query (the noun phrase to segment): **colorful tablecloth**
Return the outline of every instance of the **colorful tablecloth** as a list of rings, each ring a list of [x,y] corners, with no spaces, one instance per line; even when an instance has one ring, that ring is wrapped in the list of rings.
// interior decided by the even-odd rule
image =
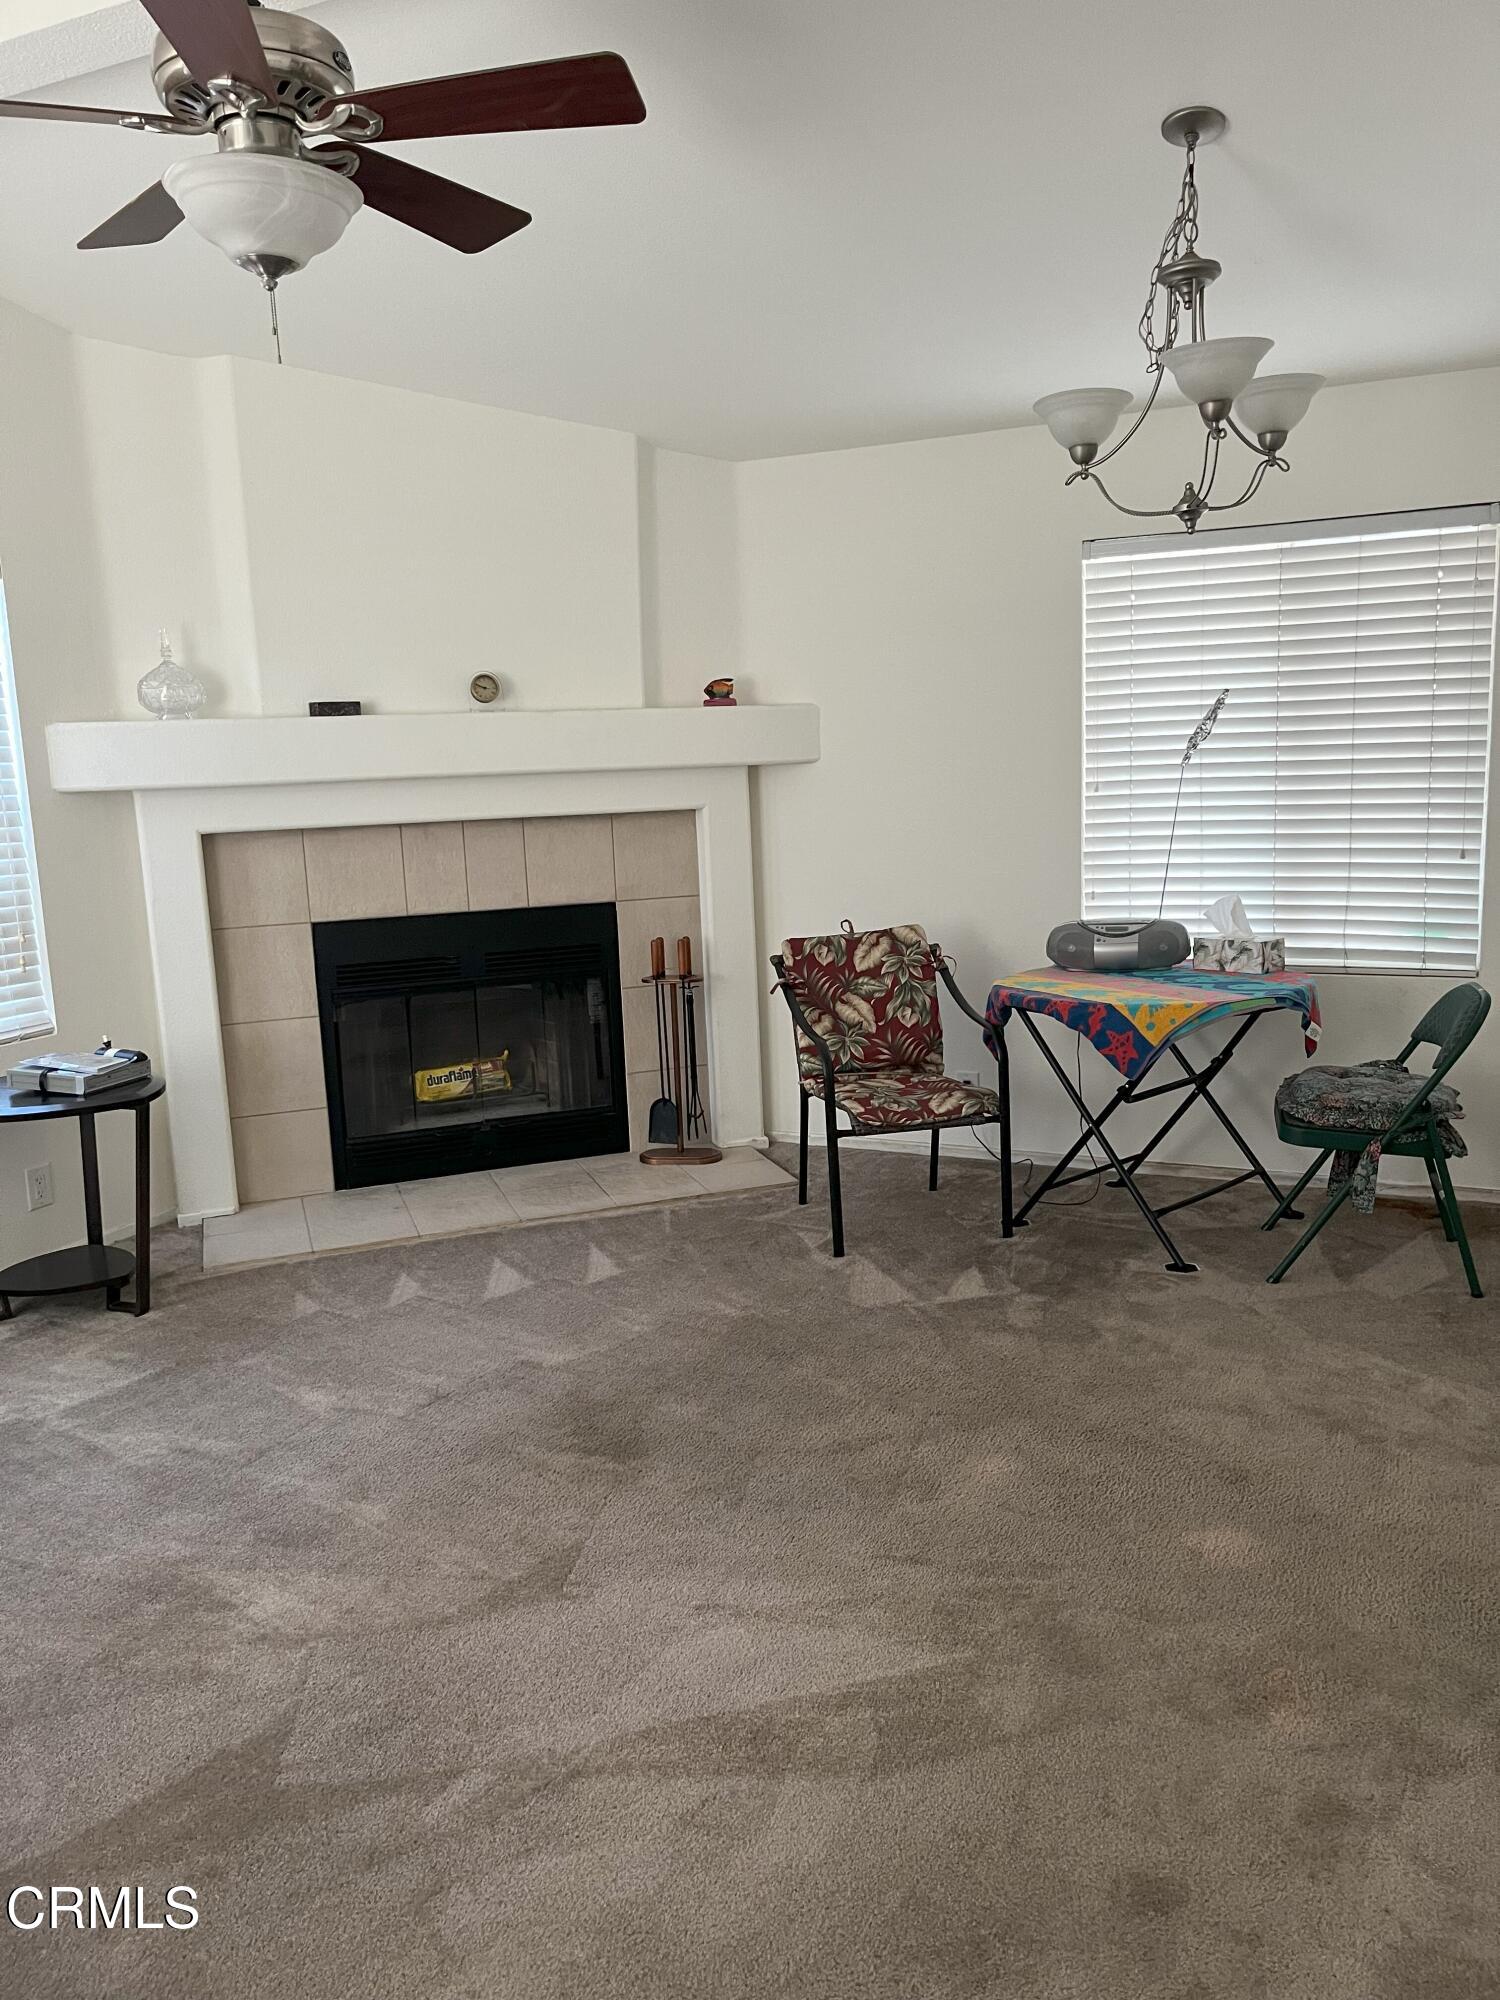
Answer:
[[[1316,985],[1310,977],[1291,971],[1257,976],[1180,968],[1145,973],[1077,972],[1051,966],[1018,973],[994,983],[985,1012],[991,1024],[1002,1029],[1012,1008],[1054,1017],[1087,1038],[1128,1080],[1140,1074],[1168,1043],[1221,1018],[1278,1008],[1300,1011],[1307,1054],[1312,1055],[1321,1031]]]

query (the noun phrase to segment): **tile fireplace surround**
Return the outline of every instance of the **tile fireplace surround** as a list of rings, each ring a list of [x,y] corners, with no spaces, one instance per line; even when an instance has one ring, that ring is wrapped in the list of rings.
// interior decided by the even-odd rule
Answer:
[[[695,814],[685,811],[211,834],[203,844],[218,980],[220,1022],[239,1201],[254,1203],[329,1192],[334,1186],[313,960],[313,924],[328,921],[603,902],[616,904],[631,1148],[644,1146],[647,1109],[658,1088],[652,995],[639,984],[652,936],[692,937],[695,963],[702,962]]]
[[[707,1094],[720,1144],[763,1143],[758,965],[750,830],[749,769],[760,764],[814,761],[819,751],[815,708],[745,706],[727,713],[678,709],[56,724],[47,731],[54,789],[134,793],[156,981],[179,1212],[184,1221],[234,1213],[240,1204],[329,1186],[315,1020],[307,1018],[302,940],[320,918],[565,901],[616,900],[626,989],[651,934],[692,934],[708,980]],[[654,1089],[654,1033],[639,998],[626,1000],[627,1068],[633,1123]],[[258,933],[250,949],[234,931]]]

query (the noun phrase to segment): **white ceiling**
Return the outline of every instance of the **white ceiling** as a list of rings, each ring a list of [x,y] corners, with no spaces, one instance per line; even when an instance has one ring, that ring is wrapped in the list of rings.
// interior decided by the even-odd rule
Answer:
[[[1034,397],[1058,386],[1140,380],[1134,333],[1150,265],[1173,208],[1181,159],[1156,133],[1167,109],[1204,98],[1229,112],[1230,136],[1201,158],[1202,248],[1226,266],[1210,302],[1210,331],[1275,335],[1274,366],[1355,379],[1500,362],[1500,134],[1494,116],[1500,21],[1494,1],[1198,0],[716,0],[326,0],[318,16],[341,32],[367,85],[610,47],[629,59],[650,111],[643,127],[420,142],[406,156],[533,210],[532,227],[478,259],[463,258],[375,214],[359,215],[340,247],[282,289],[287,358],[299,365],[623,429],[680,449],[747,458],[1025,421]],[[86,334],[187,353],[268,354],[264,301],[254,284],[184,228],[155,248],[80,254],[71,245],[193,143],[99,128],[0,121],[0,293]],[[152,103],[143,63],[45,88],[43,96],[144,107]]]

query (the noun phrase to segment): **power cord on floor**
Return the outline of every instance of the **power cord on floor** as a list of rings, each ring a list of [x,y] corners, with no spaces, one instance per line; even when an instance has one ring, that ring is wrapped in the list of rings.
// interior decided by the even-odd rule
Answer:
[[[1103,1169],[1095,1158],[1091,1142],[1086,1142],[1085,1151],[1095,1174],[1088,1192],[1083,1197],[1044,1197],[1037,1205],[1075,1207],[1087,1206],[1096,1199],[1103,1183]],[[1028,1157],[1012,1163],[1012,1174],[1020,1167],[1026,1168],[1020,1191],[1028,1192],[1036,1164],[1034,1160]],[[1075,1036],[1075,1069],[1078,1093],[1082,1098],[1081,1054],[1082,1038]],[[980,1145],[999,1166],[1001,1157],[984,1140],[978,1127],[973,1127],[971,1132]],[[1085,1119],[1080,1113],[1079,1130],[1082,1134],[1086,1129]]]
[[[1081,1198],[1061,1199],[1057,1198],[1043,1199],[1039,1206],[1085,1206],[1096,1199],[1102,1184],[1103,1170],[1095,1159],[1091,1142],[1086,1142],[1085,1148],[1090,1164],[1096,1171],[1088,1193]],[[1012,1175],[1020,1165],[1025,1167],[1025,1176],[1021,1184],[1022,1194],[1028,1191],[1036,1163],[1029,1157],[1021,1161],[1012,1160]],[[1075,1072],[1079,1099],[1083,1094],[1081,1064],[1082,1036],[1075,1036]],[[1000,1156],[986,1143],[977,1127],[971,1127],[971,1132],[983,1149],[1000,1165]],[[947,963],[951,971],[956,972],[958,960],[948,954]],[[1086,1122],[1081,1112],[1079,1118],[1080,1135],[1086,1130]]]

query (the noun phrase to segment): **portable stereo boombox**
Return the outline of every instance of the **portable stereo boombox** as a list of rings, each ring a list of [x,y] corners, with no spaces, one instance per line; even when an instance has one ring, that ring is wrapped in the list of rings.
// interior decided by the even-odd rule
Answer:
[[[1052,963],[1067,970],[1132,971],[1163,970],[1179,963],[1190,955],[1191,943],[1185,927],[1173,921],[1158,919],[1141,922],[1088,922],[1080,919],[1054,927],[1047,940],[1047,954]]]

